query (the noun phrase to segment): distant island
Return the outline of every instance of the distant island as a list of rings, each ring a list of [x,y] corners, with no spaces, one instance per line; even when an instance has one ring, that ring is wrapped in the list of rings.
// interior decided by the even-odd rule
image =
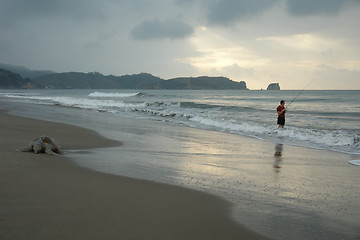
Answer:
[[[174,89],[205,90],[217,90],[221,89],[248,90],[245,81],[237,82],[225,77],[211,77],[207,76],[193,77],[186,77],[174,78],[166,80],[152,75],[148,73],[144,73],[129,75],[118,76],[110,75],[106,76],[98,72],[83,73],[79,72],[74,72],[56,73],[49,71],[36,71],[36,74],[32,74],[27,71],[28,76],[35,76],[31,78],[22,76],[14,71],[14,69],[10,70],[0,68],[0,88],[11,89],[11,88],[32,89]],[[21,71],[25,70],[20,68]]]
[[[267,90],[280,90],[280,86],[279,83],[272,83],[268,85]]]

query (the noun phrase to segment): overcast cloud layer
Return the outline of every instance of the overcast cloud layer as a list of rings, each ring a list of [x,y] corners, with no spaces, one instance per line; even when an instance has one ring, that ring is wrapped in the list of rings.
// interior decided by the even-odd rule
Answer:
[[[225,76],[237,81],[246,81],[250,89],[266,88],[270,82],[279,82],[282,89],[301,89],[311,80],[310,89],[360,89],[360,32],[357,25],[360,21],[360,0],[173,0],[130,0],[126,1],[112,0],[80,0],[76,1],[64,0],[0,0],[0,63],[19,65],[38,70],[98,72],[117,75],[147,72],[165,78],[206,75],[213,76]]]

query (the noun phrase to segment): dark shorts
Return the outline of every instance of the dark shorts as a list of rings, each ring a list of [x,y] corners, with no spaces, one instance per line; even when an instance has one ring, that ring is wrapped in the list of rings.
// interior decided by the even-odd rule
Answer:
[[[281,117],[278,117],[277,124],[280,125],[285,125],[285,118]]]

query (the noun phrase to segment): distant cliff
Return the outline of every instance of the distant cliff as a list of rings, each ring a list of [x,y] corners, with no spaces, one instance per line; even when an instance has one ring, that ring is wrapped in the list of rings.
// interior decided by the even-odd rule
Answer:
[[[272,83],[268,85],[267,90],[280,90],[280,88],[279,83]]]
[[[148,73],[144,73],[129,75],[117,76],[111,75],[105,76],[97,72],[85,73],[77,72],[53,73],[40,76],[33,79],[23,78],[19,75],[3,69],[0,73],[0,88],[37,88],[60,89],[187,89],[191,90],[214,89],[226,89],[247,90],[246,84],[244,81],[238,82],[233,81],[225,77],[207,77],[209,76],[175,78],[167,80],[154,76]]]

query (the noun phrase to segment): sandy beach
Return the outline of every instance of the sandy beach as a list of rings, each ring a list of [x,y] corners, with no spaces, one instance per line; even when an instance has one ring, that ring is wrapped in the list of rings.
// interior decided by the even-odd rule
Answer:
[[[6,240],[13,239],[19,240],[24,239],[117,239],[267,239],[246,229],[230,218],[231,205],[223,199],[204,193],[173,186],[111,175],[88,170],[77,166],[64,156],[55,156],[14,151],[19,147],[26,145],[32,139],[45,134],[52,137],[61,143],[63,150],[73,150],[117,146],[123,143],[104,138],[92,131],[69,125],[43,121],[13,116],[1,111],[0,116],[0,231],[0,239]]]
[[[288,240],[358,240],[360,235],[359,216],[358,185],[359,167],[349,164],[348,160],[359,159],[358,155],[294,146],[285,143],[275,143],[239,135],[189,127],[162,121],[156,121],[84,109],[11,102],[1,102],[1,108],[9,111],[10,115],[1,115],[1,184],[0,209],[0,227],[1,239],[23,239],[16,234],[32,235],[37,239],[48,239],[48,233],[63,239],[80,239],[84,236],[89,239],[112,239],[104,234],[123,239],[246,239],[267,237],[271,239]],[[63,145],[64,155],[59,157],[15,152],[16,148],[26,145],[30,140],[44,134],[53,137]],[[76,231],[78,235],[68,233]]]

